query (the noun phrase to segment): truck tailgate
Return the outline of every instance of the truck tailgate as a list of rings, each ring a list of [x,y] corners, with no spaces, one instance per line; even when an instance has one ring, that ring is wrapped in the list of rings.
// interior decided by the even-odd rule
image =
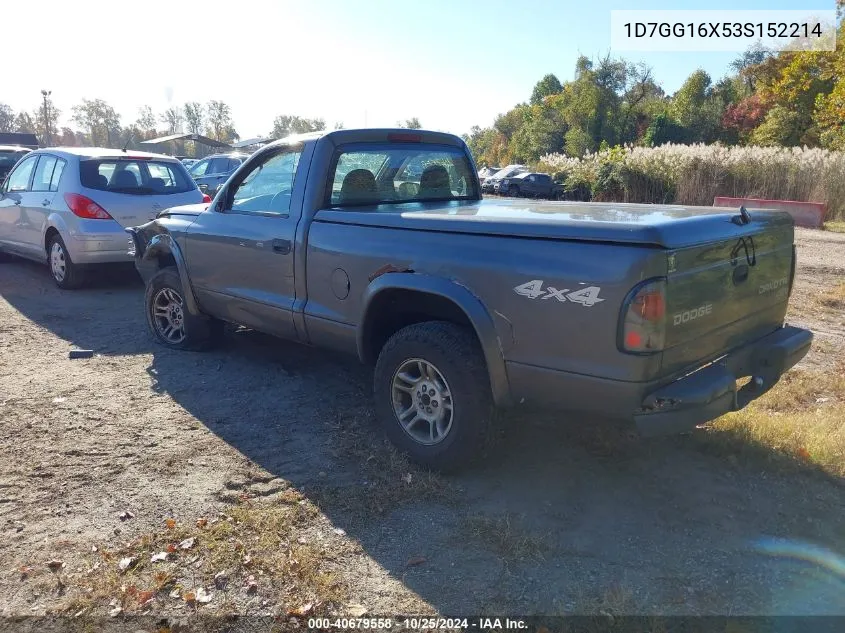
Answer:
[[[794,266],[793,227],[791,223],[760,223],[755,227],[753,222],[743,227],[734,226],[728,232],[729,237],[706,244],[667,251],[666,336],[662,370],[663,375],[676,373],[696,363],[717,357],[739,346],[781,327],[786,313]]]

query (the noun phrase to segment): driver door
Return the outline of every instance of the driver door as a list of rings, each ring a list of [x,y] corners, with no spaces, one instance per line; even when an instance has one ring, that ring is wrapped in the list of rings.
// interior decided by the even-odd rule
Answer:
[[[295,298],[294,269],[294,248],[296,227],[300,216],[305,177],[296,177],[302,152],[301,147],[284,147],[260,157],[219,195],[214,205],[200,215],[188,229],[186,239],[186,255],[188,270],[196,296],[204,310],[217,317],[284,338],[296,338],[292,312]]]

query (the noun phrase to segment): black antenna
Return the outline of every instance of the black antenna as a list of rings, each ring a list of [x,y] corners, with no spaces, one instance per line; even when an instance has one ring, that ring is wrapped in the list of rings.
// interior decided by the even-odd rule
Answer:
[[[134,134],[130,134],[130,135],[123,147],[122,150],[125,153],[127,150],[128,145],[134,141]]]

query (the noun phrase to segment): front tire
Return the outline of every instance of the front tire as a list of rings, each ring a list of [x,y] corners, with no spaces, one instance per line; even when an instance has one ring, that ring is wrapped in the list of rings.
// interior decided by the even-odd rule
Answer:
[[[518,187],[514,186],[513,186],[509,188],[508,195],[511,197],[517,198],[520,197],[520,191]]]
[[[48,264],[52,278],[58,287],[64,289],[77,289],[84,285],[86,278],[86,269],[72,261],[62,237],[56,233],[50,237],[47,247]]]
[[[446,322],[433,321],[411,325],[396,332],[387,342],[381,351],[375,368],[374,381],[375,408],[381,424],[390,441],[413,461],[425,467],[442,472],[454,471],[467,465],[482,452],[493,416],[492,398],[486,365],[478,341],[470,329]]]
[[[148,327],[156,341],[165,346],[174,349],[200,351],[211,347],[221,338],[223,327],[222,322],[206,317],[192,315],[187,308],[184,291],[178,271],[172,266],[160,270],[148,282],[145,293],[145,310]]]

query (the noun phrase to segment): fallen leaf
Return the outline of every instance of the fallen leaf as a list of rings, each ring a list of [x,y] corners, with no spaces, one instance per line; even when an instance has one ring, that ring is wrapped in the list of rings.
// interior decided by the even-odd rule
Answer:
[[[182,599],[186,602],[191,603],[195,602],[196,598],[196,594],[193,592],[184,592],[186,593],[182,594]]]
[[[126,557],[119,560],[118,566],[121,571],[125,571],[137,563],[137,557]]]
[[[123,521],[134,518],[136,516],[130,511],[126,510],[118,515],[118,518]]]
[[[406,564],[408,567],[421,565],[426,562],[426,558],[422,556],[418,556],[410,559]]]
[[[143,606],[152,601],[155,595],[154,591],[142,591],[144,592],[139,592],[137,596],[137,600],[140,606]]]
[[[177,551],[177,547],[176,545],[171,543],[167,545],[167,552],[169,553],[173,553]]]
[[[168,530],[169,529],[174,529],[176,524],[175,520],[171,518],[169,518],[165,520],[165,524]]]
[[[287,615],[291,616],[302,617],[306,616],[310,613],[313,608],[313,603],[308,603],[298,607],[287,611]]]
[[[811,459],[811,455],[808,450],[804,447],[800,447],[797,451],[797,455],[802,459],[806,461],[808,461]]]
[[[191,537],[186,539],[185,539],[179,543],[179,548],[184,550],[189,549],[193,547],[195,543],[195,537]]]
[[[368,612],[367,608],[360,604],[356,603],[351,603],[346,606],[350,616],[357,618],[362,617]]]
[[[168,553],[166,552],[160,552],[151,556],[151,562],[157,562],[164,561],[168,558]]]
[[[62,560],[54,559],[47,562],[47,566],[51,571],[55,572],[63,568],[65,564]]]
[[[200,603],[206,604],[212,601],[213,597],[211,593],[207,591],[201,586],[196,592],[196,601]]]
[[[197,518],[196,526],[200,528],[204,528],[208,524],[208,520],[207,518],[202,517],[198,519]]]

